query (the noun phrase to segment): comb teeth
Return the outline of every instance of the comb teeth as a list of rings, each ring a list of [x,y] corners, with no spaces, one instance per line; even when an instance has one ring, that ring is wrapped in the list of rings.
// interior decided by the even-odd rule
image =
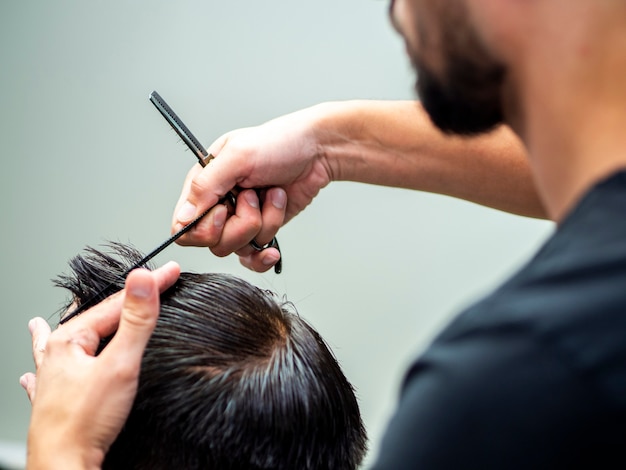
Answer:
[[[204,148],[191,132],[163,99],[155,90],[149,95],[149,99],[190,149],[194,152],[200,163],[203,167],[205,162],[204,157],[208,156],[207,152]]]

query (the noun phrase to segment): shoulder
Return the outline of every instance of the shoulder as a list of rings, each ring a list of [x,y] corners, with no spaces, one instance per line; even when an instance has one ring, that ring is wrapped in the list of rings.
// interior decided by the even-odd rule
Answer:
[[[524,325],[509,325],[496,331],[476,330],[450,338],[439,339],[412,365],[405,380],[397,410],[390,423],[382,448],[378,468],[403,469],[404,463],[419,462],[427,469],[478,468],[482,469],[553,468],[562,467],[564,455],[569,459],[586,457],[576,453],[576,446],[585,447],[606,434],[605,422],[612,420],[611,410],[576,372],[549,347],[533,336]]]
[[[595,189],[586,198],[531,261],[497,291],[456,318],[410,368],[406,376],[397,409],[389,424],[375,469],[430,468],[439,470],[465,468],[490,469],[597,468],[602,466],[601,458],[624,459],[622,449],[626,434],[626,290],[626,172]]]

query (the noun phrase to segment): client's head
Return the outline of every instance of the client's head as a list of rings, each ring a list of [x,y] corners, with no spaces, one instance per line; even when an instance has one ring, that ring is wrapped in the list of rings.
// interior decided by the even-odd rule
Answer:
[[[161,295],[161,310],[157,325],[144,353],[137,396],[125,426],[106,456],[104,468],[165,469],[357,469],[365,451],[365,434],[354,392],[330,350],[317,332],[293,311],[291,305],[280,302],[270,293],[229,275],[182,273],[177,283]],[[122,273],[142,257],[133,248],[113,243],[108,254],[90,248],[70,262],[72,273],[58,277],[57,284],[70,290],[78,306],[113,281],[123,287]]]

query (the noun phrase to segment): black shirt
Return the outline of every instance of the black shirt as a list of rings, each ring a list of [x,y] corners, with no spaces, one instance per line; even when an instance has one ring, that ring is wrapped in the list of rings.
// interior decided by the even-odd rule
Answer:
[[[422,356],[412,364],[406,376],[397,410],[388,427],[375,469],[511,469],[626,468],[626,172],[621,172],[599,184],[584,197],[529,264],[491,295],[463,312],[440,334]]]

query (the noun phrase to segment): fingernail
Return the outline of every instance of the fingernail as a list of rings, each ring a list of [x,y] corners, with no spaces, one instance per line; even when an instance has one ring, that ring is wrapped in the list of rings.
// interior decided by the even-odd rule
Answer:
[[[152,293],[152,284],[149,280],[149,278],[144,278],[140,279],[134,279],[128,289],[128,293],[132,296],[136,298],[143,299],[150,297]]]
[[[278,209],[282,209],[285,207],[286,203],[286,193],[283,189],[275,191],[272,194],[272,204]]]
[[[34,317],[33,320],[32,318],[28,323],[28,327],[29,331],[31,334],[32,335],[35,328],[36,321]]]
[[[228,211],[224,208],[223,210],[217,210],[213,218],[213,225],[218,228],[220,228],[224,226],[226,219]]]
[[[180,209],[177,214],[177,219],[181,222],[185,222],[189,221],[193,219],[195,215],[197,210],[196,206],[192,204],[187,200]]]
[[[19,378],[19,382],[21,386],[25,389],[27,389],[28,384],[27,375],[25,374]]]
[[[268,266],[274,265],[280,258],[280,256],[275,254],[267,254],[262,260],[263,265]]]
[[[255,192],[253,191],[246,191],[245,196],[246,200],[250,206],[254,208],[258,208],[259,207],[258,198]]]

